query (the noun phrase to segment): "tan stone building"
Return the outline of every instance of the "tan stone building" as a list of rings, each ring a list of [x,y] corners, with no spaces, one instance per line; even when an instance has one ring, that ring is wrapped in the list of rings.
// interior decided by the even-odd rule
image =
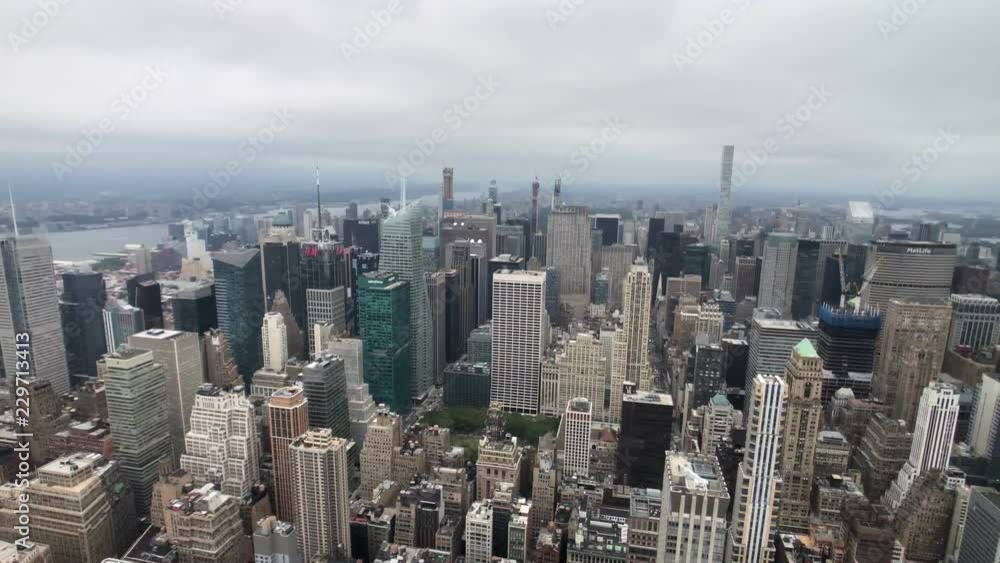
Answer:
[[[821,395],[822,385],[822,361],[809,339],[803,339],[793,349],[785,369],[785,381],[787,388],[787,398],[782,440],[781,469],[782,487],[777,527],[790,531],[807,532],[814,472],[817,437],[823,420]]]
[[[291,475],[291,464],[289,447],[292,442],[308,430],[307,400],[302,389],[295,387],[288,387],[276,390],[267,401],[267,420],[270,433],[270,440],[274,471],[274,482],[273,489],[277,515],[280,520],[289,522],[294,521],[294,508]]]

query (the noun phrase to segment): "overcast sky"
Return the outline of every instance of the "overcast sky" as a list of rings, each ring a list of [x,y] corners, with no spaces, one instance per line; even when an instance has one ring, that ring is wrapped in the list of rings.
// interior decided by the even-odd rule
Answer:
[[[738,169],[750,148],[778,147],[739,190],[872,194],[902,180],[903,195],[962,197],[998,193],[995,170],[1000,143],[1000,10],[995,2],[933,0],[897,2],[915,13],[893,21],[893,3],[877,0],[563,0],[516,0],[400,0],[398,14],[384,27],[373,22],[372,10],[387,10],[388,0],[172,0],[165,2],[66,0],[54,16],[42,18],[40,4],[25,0],[0,3],[0,178],[10,176],[20,192],[41,190],[80,194],[106,189],[190,191],[234,159],[241,170],[232,187],[278,189],[308,187],[313,162],[320,162],[326,184],[385,186],[384,176],[439,127],[445,135],[409,180],[416,184],[437,180],[443,162],[456,167],[456,182],[484,188],[496,176],[506,188],[526,186],[536,172],[547,185],[558,172],[569,170],[576,185],[717,186],[721,145],[735,143]],[[284,108],[295,117],[251,162],[238,148]],[[627,125],[594,161],[573,152],[600,136],[609,117]],[[449,107],[476,93],[478,83],[490,80],[496,86],[456,128]],[[88,143],[82,130],[98,128],[104,119],[114,128],[77,164],[65,148]],[[917,179],[903,169],[907,159],[935,144],[946,149]],[[811,101],[810,117],[790,136],[778,120]],[[379,33],[347,59],[343,53],[366,25]],[[134,91],[144,99],[124,114],[122,96]],[[825,102],[809,98],[814,88],[830,92]],[[702,31],[702,52],[686,51]],[[939,131],[951,129],[952,141],[939,140]],[[36,32],[24,20],[46,21]]]

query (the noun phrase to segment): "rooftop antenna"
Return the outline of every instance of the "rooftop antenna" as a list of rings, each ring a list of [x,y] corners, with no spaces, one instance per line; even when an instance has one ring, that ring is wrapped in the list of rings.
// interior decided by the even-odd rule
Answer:
[[[318,162],[314,166],[315,179],[316,185],[317,211],[317,216],[318,226],[321,231],[323,227],[322,211],[321,209],[320,190],[319,169]]]
[[[12,190],[12,185],[9,179],[8,182],[8,189],[10,202],[11,212],[11,216],[14,232],[15,238],[19,236],[18,231],[16,220],[16,210],[13,197]]]
[[[401,177],[400,184],[400,210],[402,211],[406,206],[406,180],[405,176]]]

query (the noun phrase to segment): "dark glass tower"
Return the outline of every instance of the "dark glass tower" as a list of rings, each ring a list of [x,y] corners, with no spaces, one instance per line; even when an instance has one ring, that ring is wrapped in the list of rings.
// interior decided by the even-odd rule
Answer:
[[[616,480],[630,487],[651,488],[662,487],[665,459],[665,451],[671,449],[671,441],[673,418],[673,403],[671,397],[667,394],[648,392],[638,392],[631,388],[626,390],[622,400],[622,417],[616,461]]]
[[[108,301],[102,274],[94,272],[68,272],[63,274],[63,293],[60,307],[68,368],[70,375],[81,374],[96,377],[96,363],[107,350],[104,335],[103,309]]]
[[[351,246],[358,247],[367,251],[375,253],[379,253],[379,224],[377,220],[351,219],[345,219],[343,223],[343,241],[345,246]]]
[[[849,372],[860,373],[872,373],[874,366],[874,356],[877,339],[881,325],[881,317],[873,310],[838,309],[825,304],[819,311],[819,327],[818,352],[823,361],[824,369],[832,371],[837,376],[846,376]]]
[[[218,316],[218,324],[229,342],[235,362],[245,383],[249,386],[252,375],[261,366],[261,329],[264,312],[264,305],[260,253],[257,248],[212,253],[215,281],[216,301]]]
[[[193,288],[185,289],[179,292],[171,303],[175,330],[194,332],[201,335],[210,330],[218,327],[215,290],[214,284],[209,283]]]
[[[303,338],[304,350],[309,350],[309,333],[306,316],[306,289],[301,262],[302,252],[299,241],[286,239],[280,240],[273,239],[264,242],[261,246],[261,259],[263,266],[263,285],[265,305],[265,311],[272,312],[277,292],[282,292],[287,300],[292,315]],[[299,357],[302,351],[290,350],[289,355]]]
[[[387,273],[368,273],[358,279],[358,321],[360,335],[364,345],[364,378],[375,401],[389,405],[392,410],[398,413],[407,413],[410,409],[411,386],[410,379],[410,296],[408,283],[395,274]]]
[[[129,305],[137,307],[143,311],[146,330],[154,328],[163,328],[163,315],[160,284],[156,282],[153,273],[146,273],[137,275],[129,279],[126,284]]]
[[[301,374],[303,390],[308,402],[308,418],[310,428],[319,428],[330,429],[333,435],[343,438],[351,438],[351,433],[344,361],[341,357],[331,355],[318,358],[304,367]]]

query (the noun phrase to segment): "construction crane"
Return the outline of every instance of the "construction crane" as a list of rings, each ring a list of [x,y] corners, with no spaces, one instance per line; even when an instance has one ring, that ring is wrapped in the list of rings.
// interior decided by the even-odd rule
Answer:
[[[874,262],[870,268],[865,271],[862,277],[862,284],[856,293],[856,297],[851,300],[856,300],[853,304],[854,312],[860,312],[860,299],[857,299],[869,286],[872,278],[882,263],[881,257]],[[847,305],[849,289],[847,286],[844,262],[844,258],[847,248],[846,244],[838,254],[838,261],[841,289],[840,309],[845,309]]]

